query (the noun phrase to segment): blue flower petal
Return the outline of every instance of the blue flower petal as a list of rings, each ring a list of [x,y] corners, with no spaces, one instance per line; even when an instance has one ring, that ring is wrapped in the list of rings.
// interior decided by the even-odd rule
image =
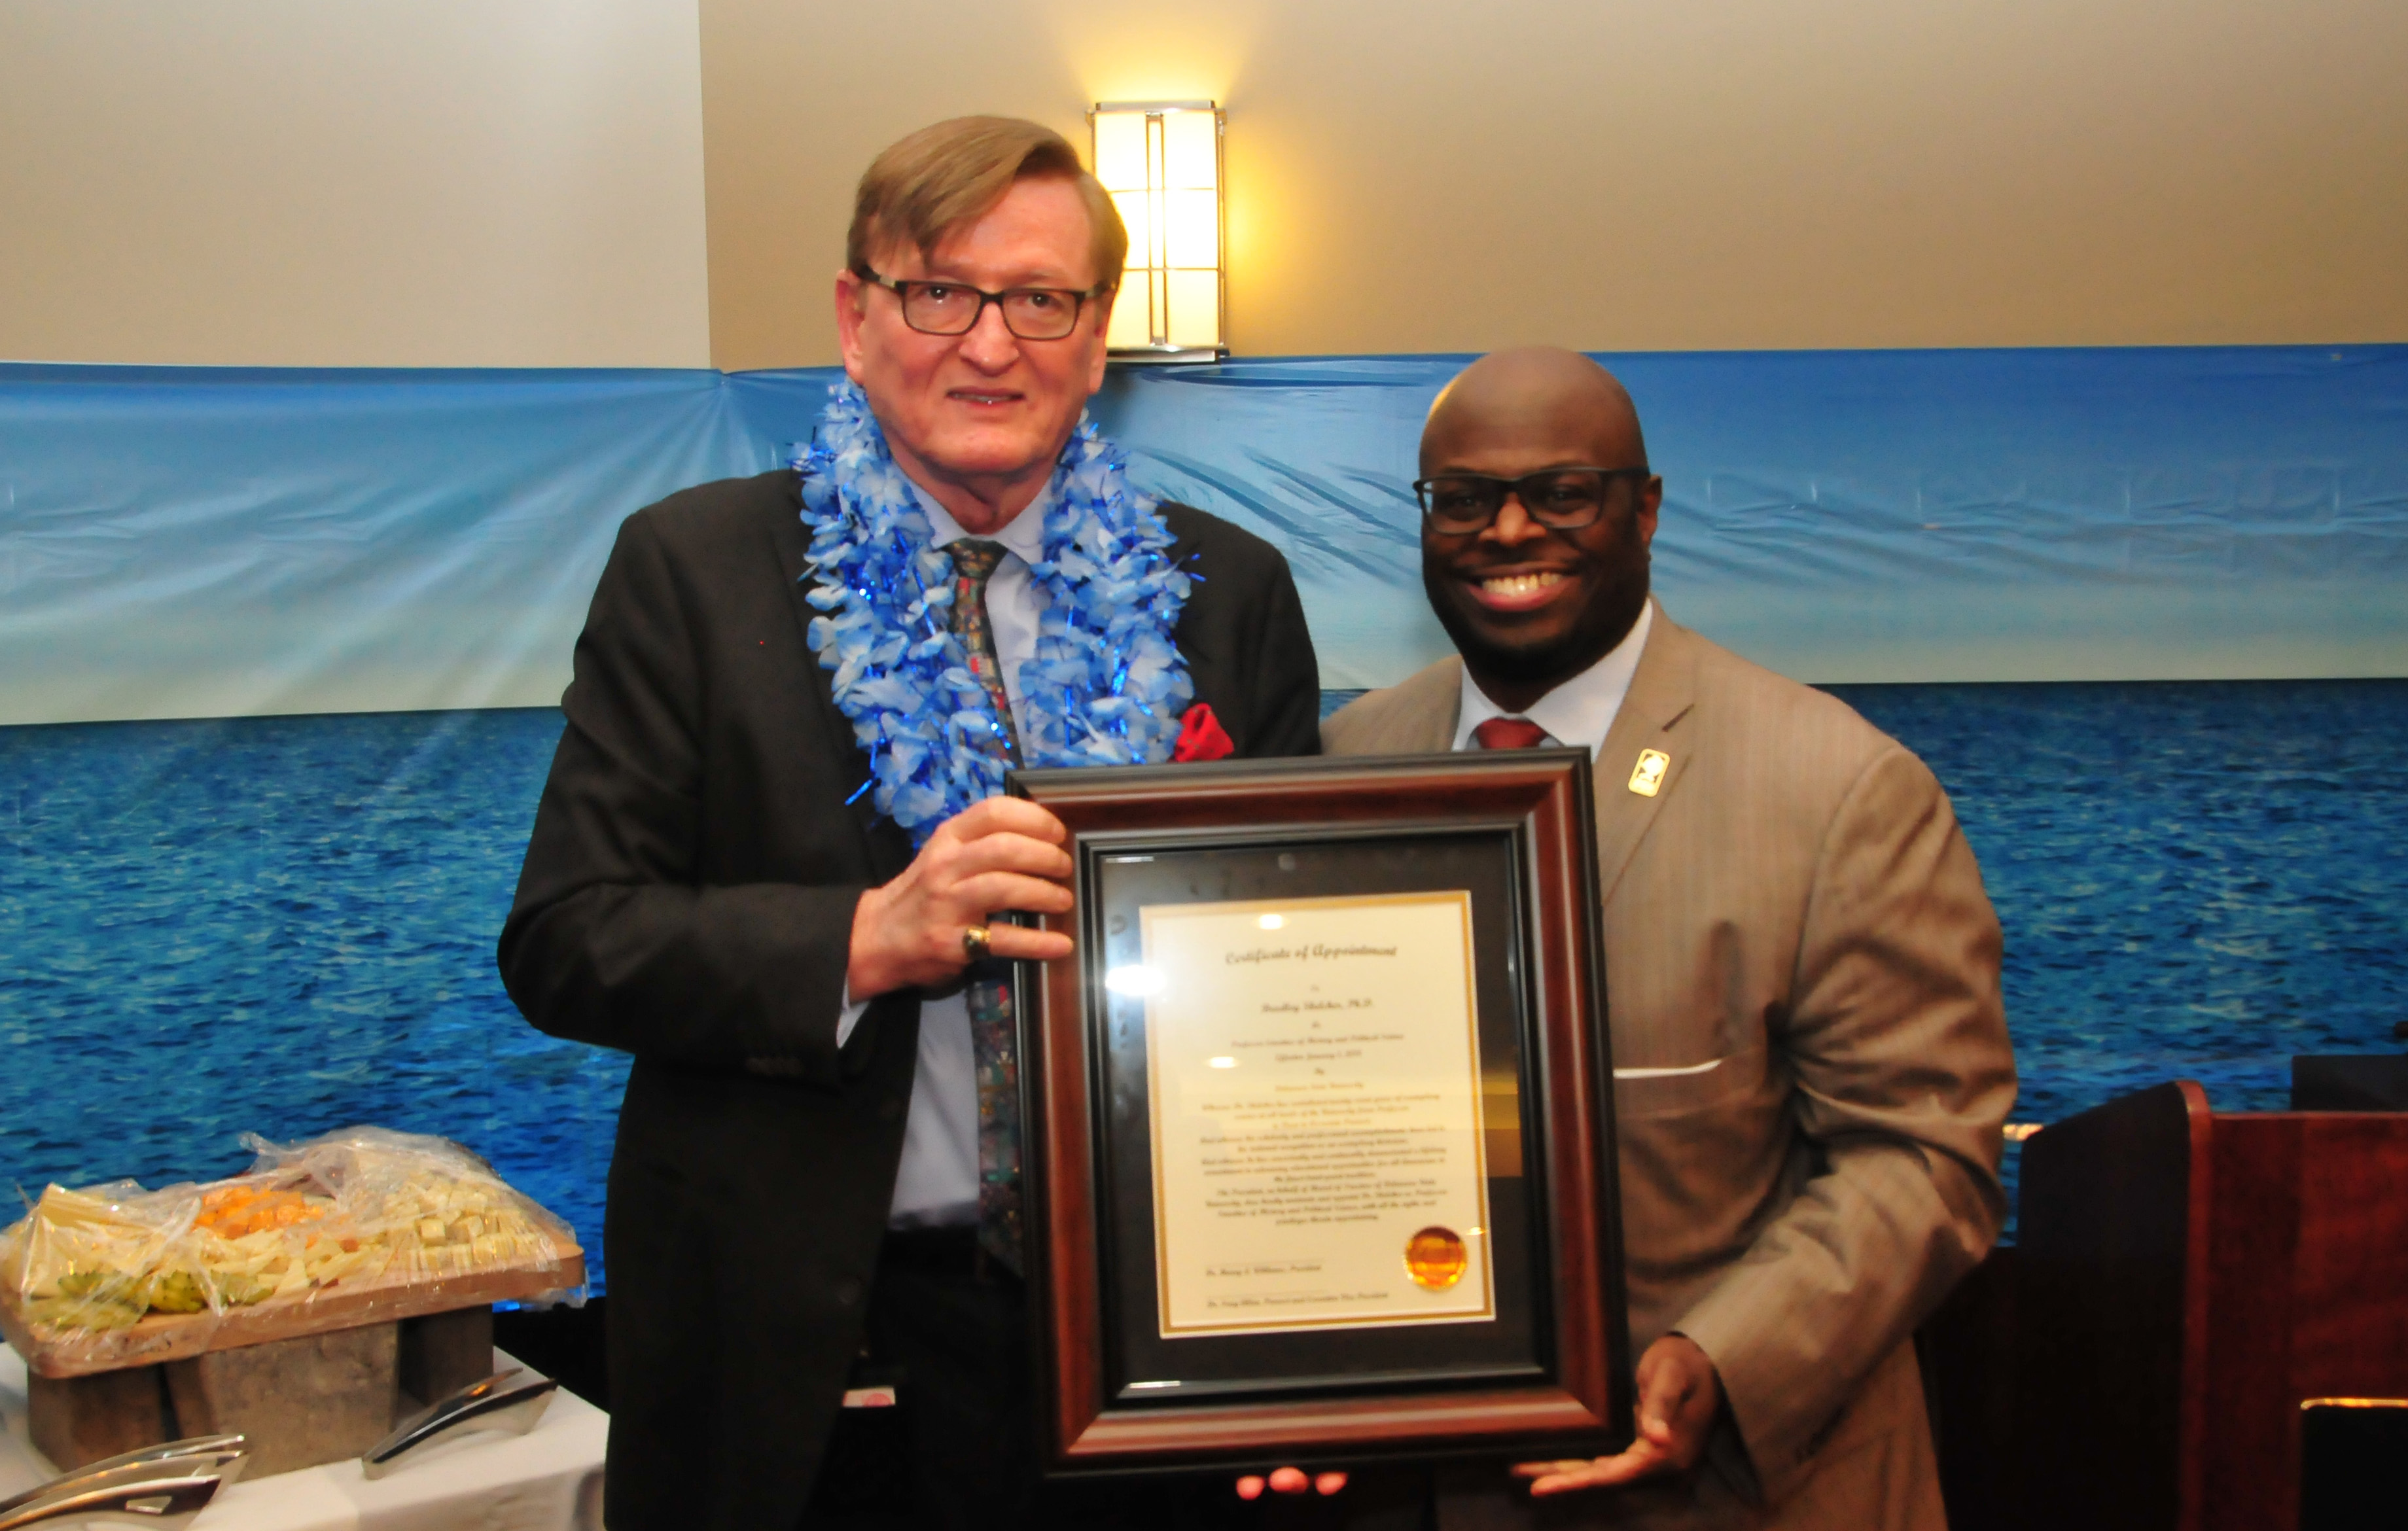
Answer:
[[[835,386],[804,465],[803,503],[815,617],[806,637],[831,679],[836,700],[871,756],[874,801],[919,843],[943,820],[1000,790],[1004,762],[986,748],[1000,727],[983,686],[967,668],[950,632],[953,570],[860,390],[849,381]],[[1127,485],[1125,460],[1084,413],[1058,461],[1032,571],[1043,606],[1036,651],[1020,668],[1023,754],[1033,763],[1056,766],[1167,761],[1193,683],[1170,637],[1192,584],[1167,558],[1171,538],[1152,500]]]

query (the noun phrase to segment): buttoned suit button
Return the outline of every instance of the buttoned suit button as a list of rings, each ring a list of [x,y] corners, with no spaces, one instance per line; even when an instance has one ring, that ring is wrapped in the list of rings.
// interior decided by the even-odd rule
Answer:
[[[863,1282],[856,1277],[847,1276],[839,1279],[834,1285],[833,1295],[839,1306],[851,1308],[859,1300],[863,1288]]]
[[[904,1108],[903,1102],[899,1097],[888,1096],[881,1101],[878,1108],[878,1114],[881,1120],[893,1121],[901,1115]]]

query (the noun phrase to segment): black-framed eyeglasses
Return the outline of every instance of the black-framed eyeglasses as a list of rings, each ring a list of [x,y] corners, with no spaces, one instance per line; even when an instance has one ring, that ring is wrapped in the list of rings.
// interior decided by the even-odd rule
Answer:
[[[1025,341],[1065,338],[1074,331],[1084,303],[1111,291],[1104,284],[1085,291],[1032,287],[986,292],[957,281],[888,279],[865,266],[853,273],[862,279],[898,294],[905,324],[921,333],[948,336],[967,334],[976,326],[989,303],[999,308],[1009,333]]]
[[[1513,479],[1469,473],[1440,474],[1413,483],[1426,526],[1444,535],[1467,535],[1482,531],[1493,522],[1509,495],[1519,500],[1529,518],[1551,530],[1575,530],[1594,523],[1602,513],[1613,479],[1627,478],[1643,481],[1652,476],[1652,469],[1644,465],[1610,469],[1583,466],[1554,467]]]

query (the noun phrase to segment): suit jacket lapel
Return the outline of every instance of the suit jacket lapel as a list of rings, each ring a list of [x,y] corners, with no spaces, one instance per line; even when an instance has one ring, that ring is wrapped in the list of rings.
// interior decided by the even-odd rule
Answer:
[[[1408,680],[1401,688],[1426,688],[1422,696],[1402,710],[1401,716],[1410,720],[1411,736],[1398,743],[1396,753],[1444,753],[1452,751],[1461,706],[1461,662],[1458,656],[1451,656]]]
[[[1686,748],[1677,747],[1670,735],[1694,705],[1696,656],[1693,636],[1669,620],[1659,604],[1629,690],[1596,759],[1598,863],[1601,899],[1610,900],[1625,867],[1663,804],[1677,790],[1688,766]],[[1644,796],[1627,787],[1643,750],[1660,750],[1670,761],[1655,794]]]

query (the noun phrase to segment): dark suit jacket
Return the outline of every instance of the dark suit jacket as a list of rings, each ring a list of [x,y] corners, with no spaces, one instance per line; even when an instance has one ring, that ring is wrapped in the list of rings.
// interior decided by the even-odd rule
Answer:
[[[810,646],[797,479],[785,471],[686,490],[627,519],[596,590],[563,703],[566,722],[498,952],[509,994],[540,1030],[634,1053],[611,1167],[606,1217],[612,1417],[606,1496],[613,1530],[784,1527],[800,1515],[861,1335],[914,1078],[919,996],[910,990],[879,998],[840,1050],[836,1041],[855,901],[910,860],[909,837],[859,795],[869,767]],[[1317,751],[1318,673],[1298,600],[1282,555],[1253,536],[1190,507],[1165,505],[1178,567],[1198,576],[1175,634],[1197,689],[1244,756]]]

